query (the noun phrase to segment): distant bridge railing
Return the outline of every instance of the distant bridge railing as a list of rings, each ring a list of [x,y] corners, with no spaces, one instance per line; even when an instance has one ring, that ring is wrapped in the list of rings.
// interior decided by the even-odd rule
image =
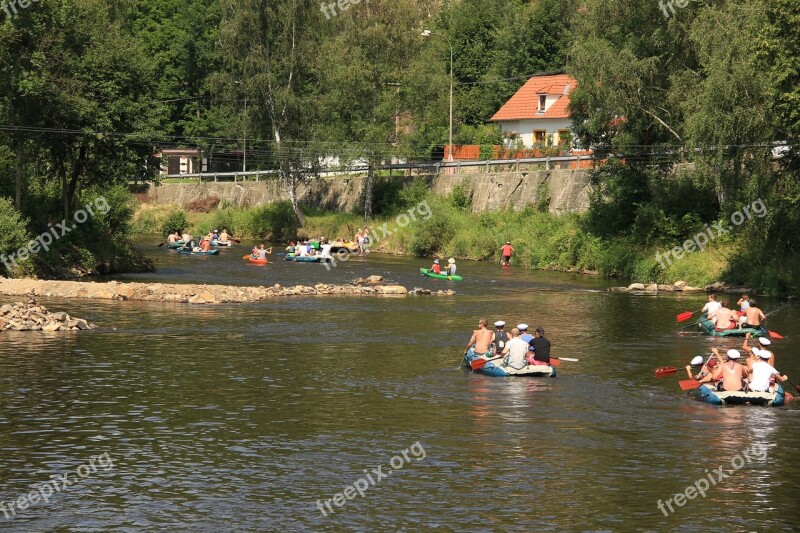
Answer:
[[[518,169],[520,164],[543,164],[546,170],[550,170],[552,165],[560,165],[564,163],[575,163],[577,169],[582,161],[595,161],[594,155],[578,155],[532,158],[466,161],[461,160],[450,162],[440,161],[430,162],[400,163],[376,165],[373,169],[380,171],[407,170],[421,172],[428,171],[438,174],[444,170],[453,169],[457,172],[462,168],[477,167],[484,167],[488,173],[492,167],[505,166],[513,166]],[[263,170],[259,171],[216,172],[173,174],[168,174],[163,178],[184,180],[211,181],[215,182],[222,181],[256,181],[278,177],[279,170]],[[320,177],[332,177],[367,172],[370,168],[366,165],[350,166],[320,169]]]

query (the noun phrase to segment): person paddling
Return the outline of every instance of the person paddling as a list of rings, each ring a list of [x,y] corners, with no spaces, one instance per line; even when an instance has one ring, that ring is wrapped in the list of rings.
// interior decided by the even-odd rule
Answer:
[[[175,230],[169,234],[167,241],[170,245],[174,243],[180,239],[180,236],[177,230]]]
[[[716,348],[713,348],[712,351],[721,366],[722,381],[720,385],[722,390],[727,391],[739,391],[743,390],[743,381],[747,374],[746,369],[737,361],[740,357],[740,351],[733,349],[727,350],[727,361],[723,359]]]
[[[487,327],[488,321],[485,319],[480,319],[478,325],[479,329],[473,331],[473,334],[465,348],[465,355],[473,345],[475,354],[481,356],[486,355],[490,355],[489,347],[494,336],[492,331],[488,330]]]
[[[504,348],[506,344],[510,339],[508,333],[504,330],[505,322],[503,321],[496,321],[494,324],[497,330],[494,332],[493,343],[495,347],[495,355],[500,355]]]
[[[541,327],[537,327],[534,333],[534,337],[529,342],[530,349],[533,351],[533,356],[531,360],[530,356],[528,362],[532,364],[546,365],[550,365],[550,350],[551,344],[549,340],[544,337],[546,331]]]
[[[441,274],[441,269],[439,259],[435,259],[433,264],[430,270],[434,273],[437,274]]]
[[[766,317],[762,311],[762,310],[755,306],[754,302],[750,302],[745,312],[746,321],[743,327],[746,328],[760,329],[762,327],[762,323]]]
[[[446,268],[445,269],[445,274],[449,276],[452,276],[456,274],[456,263],[454,258],[450,258],[449,260],[448,258],[448,264]]]
[[[752,363],[752,371],[749,380],[748,387],[751,391],[758,392],[766,392],[770,389],[772,378],[782,382],[788,380],[788,376],[782,374],[766,361],[770,358],[770,353],[765,350],[761,350],[757,348],[753,348],[753,353],[760,359]]]
[[[515,327],[511,332],[512,338],[506,344],[506,346],[501,355],[507,356],[504,360],[504,364],[518,370],[527,366],[526,355],[528,351],[528,344],[520,338],[520,331]]]
[[[199,245],[200,250],[205,252],[210,251],[211,247],[211,245],[210,240],[206,237],[201,239],[200,246]]]
[[[261,259],[266,260],[266,255],[272,253],[272,247],[266,249],[264,244],[262,243],[260,247],[261,248],[257,250],[258,258]]]
[[[723,300],[720,307],[713,312],[709,314],[709,318],[714,319],[716,332],[733,329],[737,327],[737,321],[734,317],[734,312],[727,307],[728,303],[727,300]]]

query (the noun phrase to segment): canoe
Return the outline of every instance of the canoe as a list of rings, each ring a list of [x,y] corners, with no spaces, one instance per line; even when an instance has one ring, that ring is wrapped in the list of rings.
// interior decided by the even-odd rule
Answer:
[[[695,390],[695,399],[707,403],[714,405],[751,405],[777,407],[785,405],[786,399],[786,395],[780,384],[776,384],[774,392],[752,392],[736,391],[732,392],[724,391],[718,391],[714,385],[703,384]]]
[[[716,337],[745,337],[747,333],[750,333],[752,337],[759,337],[768,335],[766,328],[737,328],[721,331],[717,331],[714,324],[711,320],[707,319],[705,315],[701,315],[698,321],[698,326],[705,334]]]
[[[430,269],[420,268],[420,272],[423,276],[430,277],[436,279],[456,281],[460,281],[464,279],[460,276],[456,275],[448,276],[443,274],[439,274],[433,273]]]
[[[198,252],[182,249],[184,248],[177,248],[175,251],[178,253],[186,255],[218,255],[220,250],[199,251]]]
[[[251,256],[246,256],[242,258],[247,262],[254,264],[264,265],[268,264],[268,260],[266,259],[254,258]]]
[[[214,240],[211,241],[211,246],[216,247],[227,247],[232,246],[232,242],[230,241],[225,242]]]
[[[168,243],[168,248],[170,249],[174,249],[182,247],[185,243],[185,241],[180,240],[173,243]]]
[[[474,372],[494,377],[556,377],[556,371],[554,367],[549,365],[528,365],[519,370],[508,366],[503,366],[503,359],[497,359],[489,362],[484,366]],[[485,356],[476,354],[473,347],[471,348],[464,357],[464,363],[468,368],[471,362],[478,359],[490,359]]]

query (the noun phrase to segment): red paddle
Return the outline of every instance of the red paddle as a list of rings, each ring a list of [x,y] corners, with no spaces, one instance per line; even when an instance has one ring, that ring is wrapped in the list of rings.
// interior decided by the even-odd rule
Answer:
[[[697,380],[692,379],[690,380],[682,380],[678,382],[682,390],[688,390],[695,389],[702,385],[709,383],[715,383],[713,382],[708,382],[702,383]]]
[[[778,333],[771,330],[768,330],[768,334],[772,337],[776,339],[784,339],[784,337]]]
[[[668,376],[674,374],[678,370],[676,367],[666,366],[655,369],[655,376],[659,378]]]
[[[687,320],[693,316],[697,311],[693,312],[687,311],[682,313],[681,313],[676,316],[677,322],[683,322]]]

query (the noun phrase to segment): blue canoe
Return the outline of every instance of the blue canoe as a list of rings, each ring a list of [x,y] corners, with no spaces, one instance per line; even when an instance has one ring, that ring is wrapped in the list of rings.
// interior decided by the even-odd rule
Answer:
[[[318,255],[314,256],[297,256],[293,254],[286,254],[285,259],[286,261],[305,262],[316,263],[320,262],[324,262],[332,260],[332,257],[323,257]]]
[[[549,365],[528,365],[521,369],[515,369],[507,366],[503,366],[503,359],[497,359],[487,363],[475,372],[495,377],[556,377],[556,371],[554,367]],[[464,363],[468,368],[472,361],[480,359],[490,359],[482,355],[479,355],[474,352],[474,348],[470,348],[464,357]]]
[[[776,384],[774,392],[752,392],[736,391],[732,392],[724,391],[718,391],[715,386],[707,384],[703,384],[695,390],[695,398],[700,401],[714,405],[751,405],[777,407],[785,405],[786,396],[784,391],[780,384]]]
[[[227,247],[232,246],[232,242],[230,241],[224,242],[216,240],[212,240],[211,242],[211,246],[216,247]]]
[[[703,314],[699,319],[698,326],[702,331],[708,335],[718,337],[745,337],[747,333],[750,333],[752,337],[768,336],[767,330],[763,327],[759,328],[737,328],[720,331],[716,330],[714,323]]]
[[[206,251],[199,251],[197,252],[180,248],[175,249],[175,251],[180,254],[189,255],[216,255],[220,253],[218,249]]]

